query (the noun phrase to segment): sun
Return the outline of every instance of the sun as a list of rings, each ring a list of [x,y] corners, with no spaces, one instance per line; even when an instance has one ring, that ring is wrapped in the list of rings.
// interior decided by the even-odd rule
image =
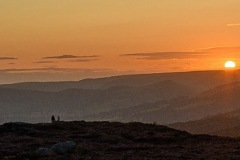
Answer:
[[[225,68],[230,69],[234,69],[236,67],[236,63],[232,61],[227,61],[225,64]]]

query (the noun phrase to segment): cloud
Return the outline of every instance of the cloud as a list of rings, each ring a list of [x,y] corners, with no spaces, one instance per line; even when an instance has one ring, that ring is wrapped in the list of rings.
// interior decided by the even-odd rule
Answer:
[[[194,51],[188,52],[159,52],[145,53],[141,53],[123,54],[119,56],[126,57],[131,57],[136,59],[151,60],[186,60],[193,59],[212,58],[240,58],[240,46],[236,46],[232,47],[213,47],[198,49]]]
[[[43,72],[53,72],[58,73],[56,72],[61,73],[75,73],[92,72],[106,72],[113,71],[112,69],[98,68],[89,69],[83,68],[66,68],[50,67],[45,67],[43,68],[12,68],[4,69],[0,69],[0,73],[24,73],[28,72],[26,73],[32,72],[30,73]]]
[[[9,68],[7,69],[1,69],[0,71],[1,73],[5,73],[20,72],[35,71],[37,71],[52,70],[49,68]]]
[[[35,62],[33,63],[44,64],[55,63],[55,61],[37,61],[39,62]]]
[[[225,26],[230,27],[240,26],[240,23],[231,23],[233,24],[228,24]]]
[[[201,52],[155,52],[151,53],[140,53],[126,54],[119,55],[121,56],[130,57],[134,57],[138,59],[153,60],[158,60],[175,59],[185,59],[198,58],[202,58],[208,55],[207,53]]]
[[[77,56],[71,55],[62,55],[60,56],[55,56],[43,57],[43,59],[66,59],[73,58],[77,58]]]
[[[85,58],[92,58],[101,57],[98,55],[91,55],[83,56],[69,55],[62,55],[58,56],[55,56],[43,57],[43,59],[70,59]]]
[[[206,58],[222,58],[227,59],[232,58],[237,59],[235,58],[240,58],[240,47],[238,46],[234,46],[236,47],[214,47],[202,49],[196,50],[196,51],[208,53],[210,55]]]
[[[226,52],[224,53],[229,52],[240,52],[240,46],[235,46],[231,47],[212,47],[200,49],[196,50],[196,52],[209,52],[207,53],[212,52],[219,52],[217,53],[222,52]]]
[[[0,57],[0,60],[17,60],[19,58],[11,57]]]
[[[72,60],[68,62],[90,62],[100,60],[98,58],[95,58],[91,59],[82,59]]]

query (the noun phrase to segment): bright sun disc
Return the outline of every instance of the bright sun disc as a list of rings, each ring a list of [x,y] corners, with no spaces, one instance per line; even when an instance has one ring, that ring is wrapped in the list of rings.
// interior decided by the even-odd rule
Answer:
[[[236,67],[236,63],[232,61],[227,61],[225,64],[225,68],[235,68]]]

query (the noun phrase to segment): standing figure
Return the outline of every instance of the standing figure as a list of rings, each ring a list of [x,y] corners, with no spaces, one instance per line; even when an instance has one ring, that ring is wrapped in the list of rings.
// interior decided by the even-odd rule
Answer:
[[[58,115],[57,121],[60,121],[60,116]]]
[[[53,123],[56,121],[54,115],[52,115],[51,120],[52,124]]]

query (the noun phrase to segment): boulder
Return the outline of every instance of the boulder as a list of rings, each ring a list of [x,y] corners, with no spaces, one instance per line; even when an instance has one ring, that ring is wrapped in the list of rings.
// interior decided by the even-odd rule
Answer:
[[[36,151],[37,154],[41,156],[52,156],[57,154],[52,150],[52,149],[44,147],[40,147],[42,148],[38,148]]]
[[[50,148],[52,150],[58,154],[65,154],[70,152],[74,150],[76,146],[76,143],[72,141],[68,141],[64,142],[61,142],[54,145]]]

